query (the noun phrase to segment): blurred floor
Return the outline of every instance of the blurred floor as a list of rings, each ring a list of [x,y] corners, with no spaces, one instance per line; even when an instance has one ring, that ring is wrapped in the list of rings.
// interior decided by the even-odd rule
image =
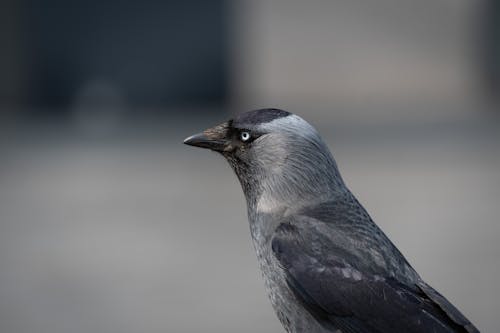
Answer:
[[[65,123],[3,125],[0,147],[0,332],[50,333],[81,332],[283,332],[266,297],[249,237],[244,199],[235,176],[222,158],[214,154],[181,145],[184,137],[214,123],[220,119],[172,120],[163,119],[152,124],[126,122],[111,136],[88,135]],[[500,209],[500,128],[498,119],[479,118],[440,124],[414,124],[360,128],[350,125],[321,123],[320,129],[332,150],[347,183],[372,215],[425,279],[454,303],[484,332],[500,331],[497,316],[500,306],[499,265]]]

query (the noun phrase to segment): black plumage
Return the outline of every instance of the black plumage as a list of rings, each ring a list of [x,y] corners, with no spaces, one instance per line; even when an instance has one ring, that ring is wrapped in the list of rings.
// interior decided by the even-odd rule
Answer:
[[[286,272],[286,283],[307,310],[325,327],[339,327],[344,333],[378,332],[477,332],[470,322],[448,301],[423,281],[412,282],[405,278],[404,273],[385,269],[391,262],[383,262],[383,267],[376,265],[372,259],[374,255],[384,258],[387,254],[373,242],[364,242],[348,235],[356,232],[343,233],[340,237],[348,237],[344,244],[360,242],[360,251],[354,252],[337,243],[336,239],[340,236],[321,232],[324,227],[336,231],[335,223],[344,224],[350,211],[337,204],[332,204],[329,211],[335,212],[326,219],[320,220],[304,215],[297,214],[288,218],[277,227],[272,238],[272,250]],[[397,249],[391,244],[387,251],[397,255]],[[354,219],[360,219],[358,214]]]

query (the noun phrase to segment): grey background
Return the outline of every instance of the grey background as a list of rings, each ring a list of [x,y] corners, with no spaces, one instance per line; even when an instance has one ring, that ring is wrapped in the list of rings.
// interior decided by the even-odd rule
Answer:
[[[90,0],[86,11],[53,0],[33,8],[29,2],[4,2],[2,6],[0,100],[0,332],[14,332],[283,332],[267,299],[250,240],[244,198],[235,176],[222,158],[213,153],[181,145],[185,137],[243,111],[264,106],[282,107],[300,115],[317,127],[332,150],[347,183],[373,217],[425,279],[464,312],[484,332],[498,332],[500,261],[500,120],[498,100],[498,9],[492,1],[378,1],[376,5],[360,1],[242,1],[214,2],[210,8],[191,0],[187,9],[177,1],[116,4],[105,9]],[[35,24],[46,29],[35,33],[27,28]],[[41,14],[38,22],[27,22],[30,15]],[[88,57],[82,41],[92,42]],[[103,24],[87,23],[97,15]],[[37,49],[28,41],[38,35]]]

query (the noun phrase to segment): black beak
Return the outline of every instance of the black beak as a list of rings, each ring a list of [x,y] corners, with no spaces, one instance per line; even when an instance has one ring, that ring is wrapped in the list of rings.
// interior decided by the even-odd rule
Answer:
[[[189,137],[184,140],[184,144],[202,148],[207,148],[215,151],[222,152],[226,148],[228,144],[228,140],[226,139],[227,129],[227,123],[224,123],[217,126],[208,129],[201,133],[196,134]]]
[[[221,124],[207,129],[202,132],[191,136],[184,141],[185,144],[192,146],[203,148],[207,148],[216,151],[221,152],[225,150],[229,145],[229,141],[227,138],[229,124],[226,122]]]
[[[225,145],[225,141],[209,139],[204,133],[199,133],[189,137],[184,140],[184,144],[188,145],[202,148],[206,148],[217,151],[221,151],[223,150]]]

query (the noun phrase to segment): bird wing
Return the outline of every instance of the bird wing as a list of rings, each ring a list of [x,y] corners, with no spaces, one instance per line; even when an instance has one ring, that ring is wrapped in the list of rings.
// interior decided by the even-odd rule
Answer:
[[[460,311],[443,296],[429,285],[423,281],[419,281],[417,285],[419,289],[443,311],[447,314],[446,315],[456,323],[464,327],[468,333],[479,332],[479,331]]]
[[[404,332],[479,332],[449,302],[427,285],[407,285],[392,277],[376,274],[369,270],[364,269],[335,247],[326,234],[318,233],[308,217],[303,217],[299,223],[281,223],[276,229],[272,239],[272,250],[285,272],[287,284],[297,298],[314,317],[327,328],[339,328],[343,333]]]

